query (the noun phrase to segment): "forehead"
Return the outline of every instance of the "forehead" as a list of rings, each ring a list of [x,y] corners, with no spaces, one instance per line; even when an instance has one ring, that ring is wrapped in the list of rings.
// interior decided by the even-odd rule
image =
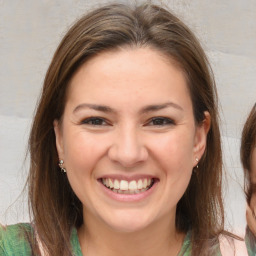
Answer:
[[[153,98],[160,100],[163,96],[167,102],[169,97],[175,97],[183,95],[185,99],[190,98],[185,76],[177,63],[163,54],[156,50],[147,47],[145,48],[126,48],[113,51],[109,51],[101,53],[90,59],[82,65],[71,79],[67,95],[68,100],[85,100],[89,101],[98,100],[107,101],[106,96],[124,99],[129,98],[129,100],[141,98],[144,102]]]

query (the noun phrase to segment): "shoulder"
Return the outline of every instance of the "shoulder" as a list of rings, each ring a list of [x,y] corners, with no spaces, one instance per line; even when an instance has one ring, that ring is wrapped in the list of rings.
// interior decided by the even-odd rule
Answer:
[[[19,223],[19,224],[4,226],[0,226],[0,255],[27,255],[31,254],[31,250],[29,240],[31,236],[33,233],[31,225],[27,223]]]

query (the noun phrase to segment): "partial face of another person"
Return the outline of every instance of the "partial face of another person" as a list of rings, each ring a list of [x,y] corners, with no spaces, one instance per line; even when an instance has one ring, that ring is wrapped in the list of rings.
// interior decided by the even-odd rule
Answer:
[[[253,180],[256,185],[256,144],[252,152],[251,161],[251,175],[253,176]]]
[[[251,199],[250,204],[251,209],[256,213],[256,195],[255,191],[256,183],[256,146],[255,146],[252,152],[251,159],[250,168],[251,166],[250,175],[251,182],[253,185],[253,191]]]
[[[250,208],[249,206],[246,211],[246,215],[247,223],[250,229],[256,237],[256,225],[255,221],[256,207],[256,195],[255,191],[256,185],[256,146],[255,146],[252,152],[250,165],[251,169],[250,172],[250,181],[252,184],[252,193],[249,204]]]
[[[55,121],[56,144],[59,156],[63,160],[72,189],[83,204],[84,218],[85,223],[96,223],[95,226],[104,226],[120,232],[130,232],[142,230],[164,222],[167,226],[175,221],[176,206],[188,186],[192,173],[193,167],[197,164],[196,159],[201,157],[205,148],[207,132],[209,127],[209,115],[203,125],[197,126],[194,119],[191,99],[183,72],[172,62],[155,50],[148,48],[126,49],[102,53],[91,59],[81,66],[71,80],[67,93],[67,98],[63,117],[61,122]]]

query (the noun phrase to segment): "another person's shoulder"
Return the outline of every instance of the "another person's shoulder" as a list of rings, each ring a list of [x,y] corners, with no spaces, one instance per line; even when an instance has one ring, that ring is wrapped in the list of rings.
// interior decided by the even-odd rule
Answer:
[[[30,224],[26,223],[19,223],[19,224],[4,226],[0,225],[0,254],[1,256],[14,255],[30,255],[31,253],[31,249],[30,242],[33,234],[33,230]]]

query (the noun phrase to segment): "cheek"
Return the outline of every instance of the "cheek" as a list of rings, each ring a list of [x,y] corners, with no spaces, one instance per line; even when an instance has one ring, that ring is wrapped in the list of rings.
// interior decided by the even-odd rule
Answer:
[[[73,190],[77,196],[81,201],[85,205],[89,205],[93,202],[90,202],[90,197],[84,195],[87,195],[93,190],[92,187],[95,182],[95,176],[99,168],[99,164],[103,155],[104,155],[106,151],[107,145],[106,139],[97,135],[93,136],[83,131],[69,133],[65,138],[64,145],[64,156],[68,179]]]
[[[68,134],[70,135],[65,137],[64,146],[64,154],[66,166],[77,172],[90,172],[105,152],[107,147],[104,137],[100,139],[98,135],[89,135],[83,131],[73,132]]]
[[[163,204],[166,205],[166,212],[170,211],[178,202],[181,198],[185,192],[189,184],[191,178],[193,167],[193,140],[187,136],[184,135],[180,136],[172,136],[159,139],[154,151],[155,161],[158,165],[159,169],[162,170],[161,174],[160,179],[163,183],[163,192],[162,190],[163,198]]]
[[[171,171],[186,170],[186,169],[191,170],[193,167],[193,138],[187,134],[181,133],[174,133],[167,136],[163,136],[158,138],[157,140],[153,142],[155,150],[154,149],[154,154],[158,161],[158,162],[162,164],[164,169]]]
[[[162,180],[167,183],[166,192],[169,196],[168,197],[168,201],[171,196],[176,204],[180,199],[184,193],[190,181],[192,173],[193,167],[193,138],[184,134],[179,136],[176,134],[178,136],[170,136],[159,140],[155,151],[155,155],[156,161],[163,172],[161,174],[163,179]]]

